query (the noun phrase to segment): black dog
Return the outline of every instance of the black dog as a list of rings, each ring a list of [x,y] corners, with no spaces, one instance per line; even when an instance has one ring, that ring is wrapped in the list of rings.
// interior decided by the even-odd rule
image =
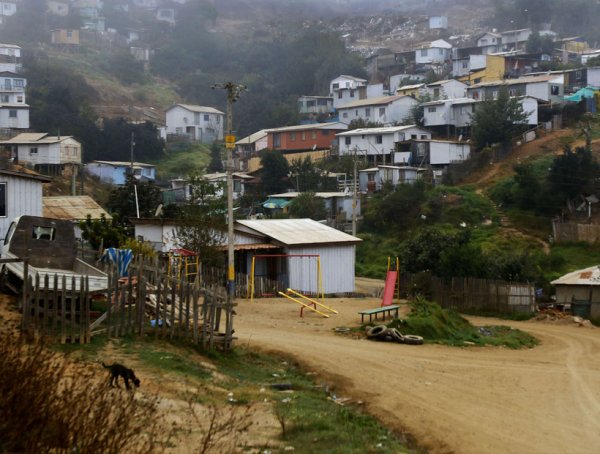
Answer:
[[[140,381],[135,375],[133,370],[122,365],[117,363],[113,363],[112,365],[106,365],[102,362],[103,367],[109,369],[110,374],[109,383],[112,388],[114,383],[119,388],[118,381],[119,376],[123,378],[126,388],[130,390],[129,381],[130,379],[136,387],[140,387]]]

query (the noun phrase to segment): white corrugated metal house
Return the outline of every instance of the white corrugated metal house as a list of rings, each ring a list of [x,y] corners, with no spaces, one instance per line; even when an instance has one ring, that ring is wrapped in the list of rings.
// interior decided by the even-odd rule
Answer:
[[[191,141],[195,142],[210,143],[219,140],[223,140],[224,122],[224,113],[214,108],[205,106],[182,104],[177,104],[166,110],[166,128],[167,138],[171,135],[186,136]]]
[[[591,267],[575,271],[567,274],[551,282],[555,287],[556,293],[556,304],[561,305],[570,305],[574,301],[585,301],[590,302],[590,318],[600,318],[600,266],[596,265]]]
[[[26,172],[18,170],[14,170],[0,169],[0,238],[4,238],[13,219],[22,215],[42,216],[42,187],[44,183],[48,183],[52,180],[45,176],[40,175],[30,171]]]
[[[235,267],[237,273],[250,274],[252,261],[255,256],[270,255],[270,257],[257,257],[255,261],[255,277],[262,277],[282,282],[285,286],[304,293],[317,293],[318,287],[317,261],[315,256],[319,256],[321,265],[323,289],[326,294],[354,293],[355,257],[355,248],[360,239],[310,219],[278,219],[276,220],[238,220],[235,224]],[[165,252],[178,246],[174,236],[176,232],[178,221],[162,219],[134,219],[136,239],[151,242],[156,249]],[[224,239],[223,246],[227,245]]]
[[[361,157],[367,157],[370,162],[392,163],[391,155],[395,152],[399,150],[400,143],[418,139],[421,140],[431,139],[431,133],[428,131],[415,125],[406,125],[404,126],[397,126],[377,128],[363,128],[351,130],[337,134],[339,143],[338,146],[340,155],[349,155]]]
[[[56,173],[54,170],[60,172],[65,166],[81,164],[82,155],[81,150],[81,144],[71,136],[50,136],[46,133],[22,133],[9,140],[0,142],[4,146],[10,148],[12,154],[19,162],[33,165],[36,169]]]
[[[389,184],[395,187],[401,184],[413,184],[420,178],[424,169],[420,169],[415,167],[405,166],[379,165],[381,166],[360,170],[359,173],[359,188],[362,193],[374,192],[382,189],[385,184]]]
[[[409,115],[413,107],[419,102],[410,96],[396,95],[394,96],[384,96],[364,99],[346,104],[342,107],[338,108],[339,120],[346,124],[359,119],[383,124],[388,126],[394,123],[399,123],[405,120]]]

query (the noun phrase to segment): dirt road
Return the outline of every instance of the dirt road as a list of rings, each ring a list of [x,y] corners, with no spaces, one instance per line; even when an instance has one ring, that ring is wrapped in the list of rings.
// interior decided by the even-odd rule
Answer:
[[[356,325],[359,321],[358,310],[378,306],[378,300],[333,300],[330,305],[341,312],[327,320],[313,313],[299,319],[297,306],[290,302],[273,300],[259,300],[252,304],[245,300],[240,301],[235,327],[240,344],[291,353],[320,376],[333,378],[342,387],[338,394],[366,401],[369,411],[387,424],[413,436],[420,446],[433,453],[581,453],[598,452],[600,444],[600,329],[529,322],[510,322],[487,319],[472,319],[477,324],[508,324],[534,334],[542,343],[537,348],[517,351],[502,348],[484,347],[457,348],[434,345],[412,346],[358,340],[335,334],[333,327]]]

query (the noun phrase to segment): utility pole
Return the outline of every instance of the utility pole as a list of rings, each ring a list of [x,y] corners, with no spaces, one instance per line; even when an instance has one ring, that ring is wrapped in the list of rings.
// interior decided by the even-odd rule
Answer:
[[[242,91],[246,90],[246,86],[230,82],[216,84],[211,87],[213,89],[219,88],[227,91],[227,134],[225,139],[227,151],[227,167],[226,171],[227,181],[227,210],[228,232],[228,266],[227,289],[227,303],[232,305],[235,289],[234,241],[233,216],[233,150],[235,147],[235,138],[233,134],[232,117],[233,103],[238,100]]]
[[[352,214],[352,235],[356,237],[357,229],[357,219],[356,215],[357,201],[357,146],[354,150],[353,169],[353,191]]]

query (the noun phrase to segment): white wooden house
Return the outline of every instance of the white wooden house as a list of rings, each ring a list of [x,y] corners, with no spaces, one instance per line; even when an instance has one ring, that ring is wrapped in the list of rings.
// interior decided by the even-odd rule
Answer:
[[[44,183],[48,183],[52,180],[48,177],[29,172],[25,172],[18,170],[0,169],[0,238],[4,238],[13,219],[22,215],[42,216],[42,187]]]
[[[491,100],[496,99],[501,88],[507,88],[510,97],[530,96],[543,101],[549,101],[558,103],[563,102],[564,94],[564,75],[560,74],[550,74],[548,75],[541,75],[522,77],[514,79],[509,79],[484,82],[472,85],[467,88],[467,96],[479,100]]]
[[[330,83],[330,96],[334,96],[337,91],[341,89],[356,89],[359,87],[367,85],[367,80],[360,78],[348,75],[341,75],[334,79]]]
[[[71,136],[50,136],[46,133],[22,133],[9,140],[0,142],[4,147],[8,147],[11,151],[12,156],[20,163],[27,163],[37,169],[43,170],[50,173],[60,173],[65,166],[80,165],[82,160],[81,144]]]
[[[483,54],[489,54],[498,52],[501,50],[502,42],[502,37],[499,33],[493,32],[486,32],[479,36],[476,42],[477,47],[480,48]]]
[[[428,46],[415,50],[415,60],[417,64],[441,64],[451,59],[451,55],[452,45],[441,39],[431,42]]]
[[[22,69],[21,56],[21,47],[17,45],[11,44],[6,44],[0,43],[0,71],[5,71],[14,73],[18,73]]]
[[[471,116],[474,111],[474,106],[480,101],[470,98],[457,98],[455,99],[444,99],[423,103],[424,113],[424,126],[429,127],[452,126],[456,128],[468,127],[471,122]]]
[[[167,139],[170,135],[185,136],[191,141],[196,142],[209,143],[223,139],[224,127],[224,113],[214,108],[203,106],[183,104],[177,104],[166,110],[166,127]]]
[[[28,129],[30,125],[29,122],[29,105],[26,104],[25,91],[27,84],[26,78],[14,72],[8,71],[4,71],[0,73],[0,128],[13,129]]]
[[[365,121],[370,121],[383,124],[388,126],[394,123],[402,123],[410,114],[412,109],[419,102],[410,96],[396,95],[394,96],[385,96],[357,101],[349,103],[338,109],[339,119],[342,123],[348,124],[354,120],[361,119]]]
[[[411,166],[380,165],[376,167],[365,169],[359,171],[359,188],[362,193],[366,193],[378,191],[382,189],[386,183],[395,187],[401,184],[414,184],[421,176],[423,169]]]
[[[340,155],[349,155],[361,157],[367,157],[370,162],[379,162],[383,164],[392,162],[392,154],[401,151],[399,144],[413,140],[419,139],[420,140],[431,139],[431,133],[428,131],[415,125],[407,125],[405,126],[397,126],[378,128],[362,128],[348,131],[338,134],[338,147]]]
[[[431,100],[458,98],[462,98],[466,96],[467,85],[457,80],[451,79],[447,80],[443,80],[431,83],[426,85],[424,92],[429,96]]]
[[[447,29],[448,27],[448,17],[446,16],[433,16],[429,17],[429,28],[432,29]]]

